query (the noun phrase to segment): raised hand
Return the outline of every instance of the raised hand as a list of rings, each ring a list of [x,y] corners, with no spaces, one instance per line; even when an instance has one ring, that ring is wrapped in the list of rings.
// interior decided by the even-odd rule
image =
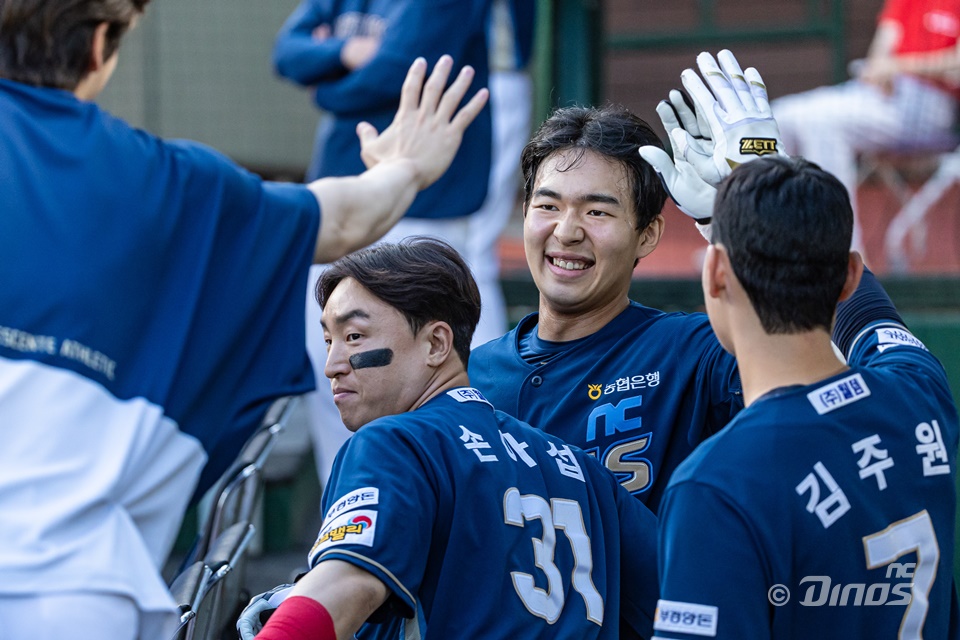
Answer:
[[[771,112],[765,84],[755,68],[748,68],[745,73],[729,49],[718,53],[719,65],[711,54],[704,52],[697,56],[698,67],[707,84],[690,68],[682,72],[681,79],[694,104],[699,122],[706,122],[713,145],[696,144],[688,134],[688,142],[684,150],[686,160],[696,167],[702,178],[715,186],[738,165],[760,156],[775,153],[784,154],[782,142],[777,124]],[[712,169],[704,161],[704,155],[710,151]]]
[[[399,108],[394,119],[387,129],[378,134],[373,126],[365,122],[358,124],[357,131],[361,144],[361,156],[368,169],[384,162],[405,161],[411,163],[420,189],[425,188],[437,180],[450,165],[460,144],[464,131],[480,112],[489,97],[487,89],[482,89],[462,108],[458,108],[474,77],[474,69],[465,66],[451,85],[444,91],[453,63],[449,56],[442,56],[425,82],[426,63],[422,58],[415,61],[409,70],[402,88]]]

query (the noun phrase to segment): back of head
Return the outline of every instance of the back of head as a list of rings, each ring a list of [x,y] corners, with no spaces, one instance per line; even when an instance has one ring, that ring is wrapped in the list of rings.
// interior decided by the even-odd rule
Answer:
[[[401,312],[415,334],[428,323],[434,321],[445,321],[453,330],[454,346],[465,368],[468,362],[472,337],[480,316],[480,295],[472,274],[463,259],[449,244],[436,238],[413,237],[396,244],[379,244],[351,254],[339,260],[323,273],[317,284],[316,293],[319,304],[322,308],[339,283],[346,278],[352,278],[379,299]]]
[[[572,167],[584,152],[591,151],[621,163],[630,178],[634,204],[637,214],[637,230],[643,230],[662,211],[667,195],[658,176],[650,165],[638,155],[639,146],[652,145],[663,148],[662,142],[646,122],[621,106],[608,105],[601,108],[591,107],[569,107],[556,110],[539,128],[524,148],[521,157],[521,166],[524,183],[524,203],[530,203],[539,168],[545,160],[557,152],[571,150],[579,153],[571,164]]]
[[[108,23],[104,60],[108,59],[117,51],[121,39],[136,17],[142,13],[149,0],[0,0],[0,77],[35,86],[56,88],[72,91],[89,71],[94,32],[100,23]]]
[[[719,187],[714,209],[713,240],[726,248],[734,272],[748,295],[765,331],[772,334],[798,333],[820,327],[830,331],[835,308],[845,282],[852,231],[853,215],[847,191],[837,178],[802,158],[767,156],[739,166]]]

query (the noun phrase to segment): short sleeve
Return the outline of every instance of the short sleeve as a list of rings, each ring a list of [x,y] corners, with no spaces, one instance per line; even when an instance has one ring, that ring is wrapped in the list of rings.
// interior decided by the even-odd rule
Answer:
[[[169,296],[169,307],[178,309],[176,319],[183,322],[182,352],[171,383],[167,408],[184,432],[196,437],[207,451],[209,462],[201,477],[198,494],[211,485],[230,464],[257,425],[270,401],[282,395],[302,393],[316,387],[305,347],[304,294],[319,227],[319,205],[305,186],[264,182],[213,151],[190,143],[169,144],[172,175],[181,174],[179,195],[172,196],[168,209],[178,210],[166,244],[181,255],[166,262],[183,273],[170,274],[166,289],[158,287],[156,296]],[[169,353],[158,353],[149,359],[159,362],[169,358]],[[165,349],[166,344],[146,345],[147,349]]]
[[[425,572],[438,507],[436,490],[432,482],[434,474],[411,435],[393,423],[367,424],[351,438],[338,454],[323,498],[324,518],[319,535],[309,555],[310,567],[329,559],[344,560],[371,572],[387,585],[405,617],[411,617],[417,606],[416,598]]]
[[[770,636],[768,588],[763,559],[758,548],[756,537],[737,507],[723,494],[704,484],[693,482],[683,482],[668,489],[661,507],[659,538],[661,592],[654,624],[655,637],[698,640],[705,637],[762,639]]]

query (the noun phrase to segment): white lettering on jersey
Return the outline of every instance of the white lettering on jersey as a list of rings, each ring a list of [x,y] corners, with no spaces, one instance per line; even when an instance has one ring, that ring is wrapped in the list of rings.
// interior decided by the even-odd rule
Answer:
[[[863,479],[870,475],[875,476],[879,490],[883,490],[888,486],[883,471],[894,466],[894,461],[889,455],[888,450],[877,448],[881,441],[879,435],[873,434],[853,444],[852,449],[854,453],[862,454],[856,465],[860,468],[859,477]],[[874,458],[877,462],[870,463]]]
[[[654,620],[654,630],[710,637],[716,637],[718,614],[718,607],[712,606],[659,599]]]
[[[464,426],[460,425],[462,432],[460,438],[466,448],[473,451],[481,462],[497,462],[499,458],[494,454],[485,454],[480,451],[491,449],[491,445],[484,440],[482,436],[471,431]]]
[[[819,415],[822,415],[856,401],[860,400],[869,396],[870,392],[861,375],[857,373],[814,390],[807,394],[808,399]]]
[[[554,458],[562,475],[585,482],[582,470],[575,456],[567,444],[558,449],[554,443],[550,441],[550,446],[547,453]]]
[[[927,349],[924,344],[905,329],[890,327],[885,327],[876,329],[876,333],[878,340],[878,349],[881,353],[887,349],[896,346],[909,346],[922,349],[926,351]]]
[[[826,498],[820,501],[821,489],[820,484],[813,472],[809,473],[795,488],[796,493],[801,496],[810,490],[810,497],[806,506],[807,513],[816,513],[824,528],[828,528],[848,511],[850,510],[850,503],[842,490],[822,462],[818,461],[813,468],[822,481],[829,493]]]
[[[338,499],[328,510],[324,519],[324,524],[338,514],[357,508],[377,505],[379,501],[379,489],[375,487],[364,487],[355,490]]]
[[[915,436],[919,443],[916,447],[916,453],[922,457],[923,472],[924,476],[949,474],[950,470],[948,460],[947,450],[944,444],[938,422],[933,419],[930,423],[922,422],[915,428]],[[934,464],[937,460],[944,464]]]

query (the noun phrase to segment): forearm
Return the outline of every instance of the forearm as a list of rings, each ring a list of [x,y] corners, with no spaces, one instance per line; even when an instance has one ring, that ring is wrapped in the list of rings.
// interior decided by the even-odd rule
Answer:
[[[340,62],[340,52],[343,45],[343,39],[329,37],[320,40],[314,37],[315,30],[322,25],[329,25],[332,17],[324,12],[316,2],[304,0],[290,16],[278,33],[274,46],[273,55],[274,65],[278,74],[303,85],[312,85],[325,78],[331,78],[346,72]]]
[[[329,38],[321,42],[315,40],[308,35],[290,34],[284,38],[277,40],[274,51],[274,65],[278,74],[303,86],[315,85],[319,82],[336,78],[347,72],[340,59],[343,41],[336,38]]]
[[[838,304],[836,318],[832,338],[845,357],[849,357],[852,344],[857,335],[866,327],[876,322],[887,321],[903,325],[903,321],[890,298],[872,273],[865,267],[859,286],[849,299]]]
[[[414,163],[408,160],[395,160],[380,163],[358,176],[320,179],[308,185],[320,204],[321,212],[321,224],[313,260],[318,263],[330,262],[370,244],[381,238],[408,210],[420,188],[420,183]]]
[[[899,55],[892,60],[897,72],[939,79],[946,75],[960,71],[960,50],[954,48],[932,51]]]

